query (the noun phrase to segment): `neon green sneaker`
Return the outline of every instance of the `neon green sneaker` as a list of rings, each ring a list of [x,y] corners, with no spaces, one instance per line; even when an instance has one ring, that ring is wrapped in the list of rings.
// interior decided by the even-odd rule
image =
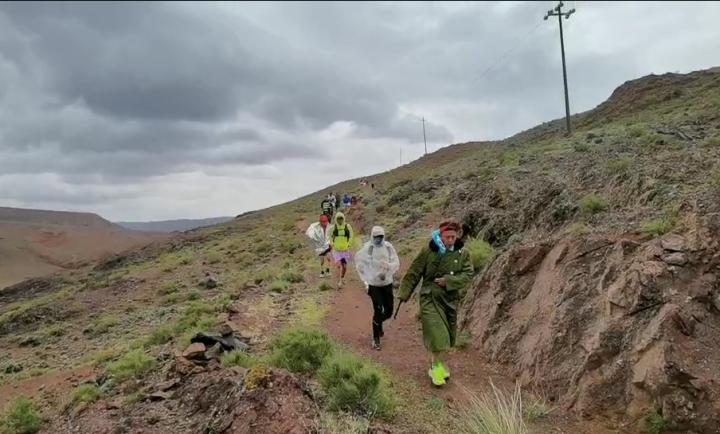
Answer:
[[[433,385],[437,386],[441,386],[446,383],[445,378],[446,371],[443,367],[442,363],[438,362],[434,362],[428,372],[428,374],[432,381]]]
[[[445,363],[439,362],[443,369],[444,373],[444,379],[447,380],[450,378],[450,371],[448,367],[443,364]]]

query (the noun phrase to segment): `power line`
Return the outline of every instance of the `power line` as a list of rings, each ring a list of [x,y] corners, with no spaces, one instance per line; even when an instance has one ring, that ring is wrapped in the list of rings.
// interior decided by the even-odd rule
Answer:
[[[486,76],[491,71],[498,66],[516,50],[523,45],[527,38],[532,34],[540,27],[542,23],[538,23],[520,38],[516,44],[496,59],[490,66],[485,69],[482,73],[472,80],[470,84],[473,85],[478,81]]]

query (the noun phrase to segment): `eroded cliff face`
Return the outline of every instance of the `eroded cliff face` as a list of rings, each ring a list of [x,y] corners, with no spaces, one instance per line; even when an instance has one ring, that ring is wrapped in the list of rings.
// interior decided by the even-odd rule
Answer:
[[[472,334],[474,343],[494,362],[500,362],[516,374],[522,383],[539,387],[563,405],[589,417],[603,414],[619,419],[633,419],[655,407],[679,429],[708,433],[720,432],[720,291],[717,284],[720,273],[720,214],[697,219],[687,232],[644,241],[634,236],[569,236],[538,244],[514,246],[499,256],[469,289],[463,309],[462,327]]]

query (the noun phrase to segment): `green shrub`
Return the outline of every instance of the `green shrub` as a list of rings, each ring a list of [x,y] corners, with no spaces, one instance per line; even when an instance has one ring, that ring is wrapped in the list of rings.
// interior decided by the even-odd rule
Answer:
[[[379,367],[367,360],[346,352],[337,352],[326,360],[322,367],[318,372],[317,377],[326,394],[327,406],[330,411],[346,411],[367,416],[373,416],[386,417],[391,415],[394,409],[395,400],[386,378]]]
[[[472,238],[467,241],[464,248],[468,251],[472,265],[477,273],[483,270],[486,264],[487,264],[491,261],[495,254],[494,248],[484,240],[480,238]]]
[[[646,221],[642,223],[641,227],[641,231],[647,238],[652,238],[663,235],[669,232],[673,229],[674,223],[670,217],[666,216]]]
[[[320,283],[319,288],[320,291],[328,291],[333,289],[333,286],[327,282],[324,281]]]
[[[70,407],[84,406],[92,403],[96,401],[102,394],[99,388],[96,384],[83,384],[74,391]]]
[[[590,146],[588,143],[582,142],[577,142],[573,144],[573,148],[575,152],[580,152],[582,153],[587,152],[590,150]]]
[[[664,418],[656,408],[647,412],[644,419],[645,428],[644,431],[647,434],[661,434],[671,427],[669,421]]]
[[[158,295],[162,296],[176,293],[178,291],[178,287],[177,283],[174,282],[170,282],[160,287],[157,291]]]
[[[287,329],[274,336],[269,345],[269,360],[272,365],[299,373],[311,373],[316,371],[329,355],[333,353],[334,346],[326,332],[318,330]]]
[[[155,360],[140,350],[134,350],[127,353],[120,359],[108,365],[107,369],[110,375],[120,381],[123,381],[135,377],[139,377],[154,366]]]
[[[630,137],[637,138],[644,136],[646,132],[646,130],[643,126],[637,125],[633,125],[627,129],[627,132]]]
[[[297,270],[288,269],[280,274],[280,279],[286,281],[290,283],[300,283],[305,281],[303,274],[296,271]]]
[[[711,136],[706,138],[702,145],[702,146],[707,147],[720,147],[720,136]]]
[[[286,291],[290,288],[290,283],[284,280],[275,280],[270,284],[269,288],[272,292],[281,293],[285,292]]]
[[[83,331],[93,336],[98,336],[102,334],[106,333],[112,328],[120,324],[120,320],[116,316],[112,315],[104,315],[99,318]]]
[[[587,194],[580,199],[579,204],[580,208],[584,213],[589,214],[594,214],[603,211],[607,209],[608,205],[607,201],[601,196],[594,194]]]
[[[221,357],[221,362],[222,366],[227,367],[237,366],[245,368],[250,368],[256,365],[257,363],[256,359],[252,356],[246,352],[242,351],[234,351],[225,353]]]
[[[208,253],[206,257],[209,264],[216,264],[221,262],[222,260],[222,256],[219,252],[213,251],[212,251]]]
[[[624,157],[626,158],[622,158],[609,161],[606,166],[608,173],[613,174],[623,174],[627,172],[631,165],[633,161],[631,158]]]
[[[157,328],[148,336],[146,338],[143,344],[144,347],[147,348],[158,345],[164,344],[172,340],[174,335],[174,326],[170,325],[164,325]]]
[[[28,398],[24,396],[20,396],[9,405],[4,416],[0,420],[0,434],[33,434],[39,431],[43,423],[42,419],[33,405],[32,401]]]

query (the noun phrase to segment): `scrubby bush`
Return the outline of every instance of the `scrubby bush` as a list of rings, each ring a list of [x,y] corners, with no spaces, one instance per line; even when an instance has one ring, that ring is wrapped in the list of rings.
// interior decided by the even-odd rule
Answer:
[[[607,209],[608,205],[607,201],[601,196],[594,194],[587,194],[580,199],[579,204],[580,208],[584,213],[589,214],[594,214],[603,211]]]
[[[573,149],[577,152],[587,152],[590,150],[590,146],[588,143],[582,142],[577,142],[573,144]]]
[[[631,165],[633,160],[626,157],[627,158],[622,158],[609,161],[606,166],[608,173],[613,174],[623,174],[627,172]]]
[[[290,288],[290,283],[284,280],[275,280],[270,284],[269,288],[272,292],[281,293],[285,292],[286,291]]]
[[[325,281],[321,282],[318,288],[321,291],[328,291],[333,289],[333,286],[327,282],[323,282]]]
[[[83,384],[74,391],[70,407],[84,406],[90,404],[94,402],[101,396],[102,392],[96,384]]]
[[[318,369],[329,355],[333,353],[334,345],[327,333],[319,330],[287,329],[274,336],[269,345],[269,360],[272,365],[299,373],[313,373]]]
[[[151,368],[154,364],[155,360],[140,350],[135,350],[125,354],[124,356],[117,361],[108,365],[107,369],[110,375],[117,379],[119,381],[123,381],[135,377],[139,377]]]
[[[280,279],[286,281],[290,283],[300,283],[305,281],[303,274],[293,269],[289,269],[284,271],[280,275]]]
[[[527,434],[528,430],[523,417],[523,407],[519,385],[516,386],[512,394],[507,394],[500,390],[491,381],[491,390],[480,395],[470,394],[470,398],[459,421],[459,432],[463,434]]]
[[[233,351],[225,353],[221,356],[221,362],[222,366],[227,367],[237,366],[245,368],[250,368],[257,364],[257,360],[253,356],[246,352],[242,351]]]
[[[476,273],[482,271],[486,265],[491,261],[495,254],[494,248],[486,241],[480,238],[472,238],[467,241],[464,248],[469,252],[470,259]]]
[[[32,401],[28,398],[24,396],[20,396],[9,405],[4,416],[0,418],[0,434],[33,434],[39,431],[43,423],[42,419],[33,405]]]
[[[654,219],[643,222],[641,226],[641,231],[647,238],[652,238],[663,235],[669,232],[673,229],[674,224],[672,220],[668,216],[664,216],[659,218]]]
[[[668,420],[663,417],[657,409],[649,410],[645,415],[644,422],[645,426],[644,432],[647,434],[661,434],[670,428],[670,424]]]
[[[102,334],[106,333],[112,328],[120,324],[120,320],[116,316],[112,315],[104,315],[99,318],[85,329],[84,332],[92,336],[98,336]]]
[[[394,409],[395,401],[387,379],[379,367],[370,361],[346,352],[337,352],[326,360],[322,367],[318,372],[317,377],[326,394],[326,404],[329,409],[335,411],[346,411],[368,416],[386,417],[391,415]]]

